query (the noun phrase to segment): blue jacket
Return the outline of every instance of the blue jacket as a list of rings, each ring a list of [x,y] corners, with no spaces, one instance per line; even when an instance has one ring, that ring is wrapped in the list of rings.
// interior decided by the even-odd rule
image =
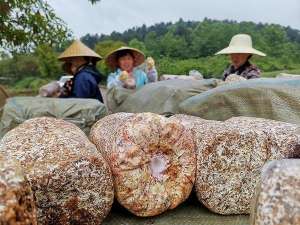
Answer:
[[[101,79],[101,75],[99,71],[93,66],[87,65],[78,72],[75,74],[72,86],[71,93],[68,97],[75,98],[88,98],[97,99],[101,102],[103,103],[103,100],[102,95],[98,86],[99,83]]]

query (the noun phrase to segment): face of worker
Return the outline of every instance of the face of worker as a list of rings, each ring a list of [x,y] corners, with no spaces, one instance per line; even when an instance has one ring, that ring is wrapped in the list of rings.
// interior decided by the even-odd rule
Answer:
[[[236,69],[243,65],[244,64],[245,64],[251,54],[245,53],[233,53],[235,54],[230,54],[230,59],[232,64]]]
[[[74,57],[69,60],[69,61],[71,64],[71,71],[73,75],[76,74],[78,68],[87,62],[86,61],[83,57]]]
[[[131,72],[133,69],[134,65],[134,61],[133,57],[129,54],[127,54],[119,58],[119,61],[118,59],[120,69],[123,71]]]

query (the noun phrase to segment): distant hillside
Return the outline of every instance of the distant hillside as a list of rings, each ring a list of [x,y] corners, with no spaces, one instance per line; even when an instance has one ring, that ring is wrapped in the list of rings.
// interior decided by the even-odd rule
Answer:
[[[292,28],[274,24],[267,24],[248,22],[240,22],[226,20],[222,21],[205,19],[201,22],[193,21],[184,21],[181,19],[175,23],[160,23],[149,27],[145,25],[129,29],[123,33],[113,32],[109,35],[94,35],[88,34],[82,37],[82,41],[92,48],[99,42],[111,40],[116,41],[121,41],[127,44],[136,45],[144,49],[147,53],[156,57],[167,57],[181,59],[205,57],[213,55],[215,52],[228,45],[230,38],[237,33],[245,33],[250,34],[253,38],[255,47],[265,52],[272,57],[281,57],[286,56],[291,60],[299,60],[300,56],[300,31]]]

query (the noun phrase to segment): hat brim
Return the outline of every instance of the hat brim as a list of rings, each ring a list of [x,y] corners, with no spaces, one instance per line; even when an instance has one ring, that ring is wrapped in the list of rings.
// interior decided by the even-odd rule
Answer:
[[[252,54],[260,56],[266,56],[266,54],[253,48],[241,47],[235,47],[229,46],[231,47],[228,47],[216,53],[215,55],[228,54],[234,54],[241,53]]]
[[[79,40],[75,40],[63,53],[59,55],[58,59],[62,61],[65,61],[71,58],[78,57],[88,57],[93,58],[97,61],[101,60],[103,58],[91,49],[85,45]]]
[[[90,54],[78,54],[70,55],[70,54],[67,56],[61,56],[57,58],[61,61],[67,61],[72,58],[77,57],[87,57],[95,59],[96,61],[100,61],[102,58],[103,57],[95,56],[94,56]]]
[[[122,51],[129,51],[133,54],[134,60],[134,67],[141,65],[145,60],[145,56],[144,53],[137,49],[128,47],[122,47],[116,50],[115,50],[108,54],[105,60],[106,65],[111,69],[115,69],[118,68],[119,64],[117,57],[118,53]]]

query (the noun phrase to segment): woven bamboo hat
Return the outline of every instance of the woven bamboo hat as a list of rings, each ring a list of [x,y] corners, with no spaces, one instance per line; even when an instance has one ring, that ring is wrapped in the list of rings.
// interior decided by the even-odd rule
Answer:
[[[80,41],[79,40],[75,40],[58,58],[60,60],[66,60],[67,58],[76,57],[80,57],[78,56],[85,57],[91,57],[96,59],[97,62],[103,58],[91,49],[89,48]]]
[[[128,47],[122,47],[113,51],[108,54],[105,60],[105,63],[112,69],[116,69],[118,66],[118,54],[123,51],[127,51],[131,52],[134,58],[134,65],[135,67],[140,65],[141,64],[145,61],[145,57],[144,53],[137,49]]]
[[[266,54],[253,48],[252,43],[252,39],[250,35],[244,34],[238,34],[234,36],[233,36],[230,43],[228,47],[216,53],[216,55],[223,54],[245,53],[253,54],[255,55],[262,56],[266,56]]]

